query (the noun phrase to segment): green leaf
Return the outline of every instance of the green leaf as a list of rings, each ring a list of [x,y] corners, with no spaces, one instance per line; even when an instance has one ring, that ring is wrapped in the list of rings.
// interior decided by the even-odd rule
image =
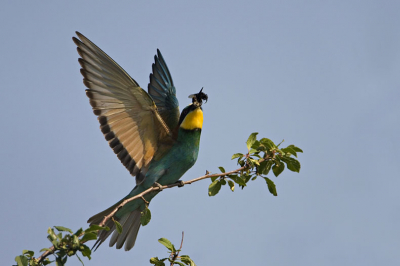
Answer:
[[[256,140],[251,147],[250,151],[250,153],[257,152],[259,151],[258,149],[260,145],[260,142]],[[255,150],[253,152],[251,150]]]
[[[69,250],[67,253],[68,256],[72,256],[76,254],[76,250]]]
[[[250,157],[250,161],[254,164],[259,166],[261,164],[257,161],[259,160],[251,159]]]
[[[275,146],[279,147],[284,141],[284,138],[280,143]]]
[[[56,257],[55,263],[56,261],[56,266],[64,266],[65,265],[64,260],[60,257]]]
[[[55,226],[53,227],[59,231],[59,232],[66,231],[72,234],[73,234],[72,230],[68,228],[61,226]]]
[[[236,158],[244,157],[243,156],[243,154],[241,153],[237,153],[233,155],[231,159],[232,160]]]
[[[26,256],[20,255],[15,257],[15,261],[16,261],[18,266],[28,266],[28,258]]]
[[[150,259],[150,263],[152,264],[156,264],[158,261],[159,263],[159,261],[158,257],[153,257],[151,258]]]
[[[48,248],[44,248],[42,249],[38,252],[50,251],[52,250]]]
[[[299,161],[293,158],[285,156],[284,156],[280,159],[283,161],[287,164],[287,168],[292,171],[294,172],[298,172],[299,173],[301,166]]]
[[[55,253],[57,257],[63,258],[62,257],[66,256],[66,250],[59,250],[59,251]]]
[[[267,138],[262,138],[260,141],[261,144],[265,146],[267,150],[269,150],[273,148],[276,148],[276,146],[273,141]]]
[[[110,228],[106,226],[107,227],[103,227],[95,224],[91,224],[93,225],[89,225],[91,226],[84,231],[87,232],[92,232],[100,230],[104,230],[109,231],[110,229]]]
[[[78,236],[74,235],[73,234],[72,240],[73,244],[73,248],[75,249],[79,247],[80,243],[80,240]]]
[[[228,180],[228,185],[229,185],[232,192],[234,192],[235,186],[234,182],[232,180]]]
[[[150,263],[155,265],[158,266],[165,266],[165,262],[164,264],[163,260],[159,260],[158,257],[154,257],[150,259]]]
[[[180,258],[181,256],[180,260],[187,265],[194,266],[195,266],[195,264],[191,258],[187,255],[181,255]]]
[[[174,261],[173,264],[177,264],[181,266],[185,266],[186,265],[182,263],[177,261]]]
[[[159,261],[158,257],[153,257],[151,258],[150,259],[150,263],[153,264],[157,263]]]
[[[230,178],[236,183],[240,186],[246,186],[246,184],[244,180],[240,177],[236,175],[229,175],[228,177]]]
[[[88,232],[87,234],[86,232],[80,240],[80,242],[86,242],[92,240],[97,240],[97,234],[93,232]]]
[[[83,229],[81,228],[77,230],[74,234],[74,235],[79,236],[83,231]]]
[[[193,266],[197,266],[196,265],[192,259],[187,255],[181,255],[183,256],[179,256],[181,257],[181,261],[187,265]]]
[[[145,226],[150,222],[151,218],[151,214],[150,210],[146,205],[146,209],[142,212],[140,213],[142,214],[141,217],[141,223],[144,227]]]
[[[158,258],[159,257],[154,257],[150,258],[150,263],[153,264],[154,264],[159,261]]]
[[[297,152],[299,152],[303,153],[303,150],[299,148],[294,145],[290,145],[289,144],[288,149],[289,147],[293,149]]]
[[[260,174],[267,175],[269,172],[273,163],[271,160],[267,160],[269,161],[265,161],[261,162],[259,167],[258,168],[258,173]]]
[[[289,153],[290,154],[295,156],[296,157],[297,157],[297,153],[296,152],[293,148],[289,147],[285,147],[287,148],[282,148],[282,151],[287,154]]]
[[[54,261],[50,261],[47,257],[43,262],[42,260],[43,265],[47,265],[52,263]]]
[[[219,180],[217,180],[213,181],[209,186],[208,193],[209,196],[214,196],[218,193],[221,188],[221,182],[220,184]]]
[[[224,168],[221,166],[219,167],[218,167],[221,172],[221,173],[225,173],[226,172]]]
[[[284,163],[280,162],[277,163],[279,164],[275,163],[275,164],[272,168],[274,175],[277,177],[281,174],[285,167]]]
[[[55,240],[57,238],[54,231],[50,226],[47,231],[48,235],[48,237],[52,238],[51,239],[51,241]]]
[[[271,194],[274,194],[272,195],[277,196],[277,192],[276,187],[273,181],[266,177],[264,177],[265,180],[267,184],[269,190]]]
[[[168,239],[164,238],[161,238],[157,241],[163,245],[172,252],[175,252],[176,251],[174,246]]]
[[[211,177],[211,181],[213,182],[220,177],[216,176],[213,176],[215,177]]]
[[[226,180],[224,179],[220,179],[221,186],[222,185],[226,185]]]
[[[245,174],[240,177],[245,180],[243,181],[246,183],[250,180],[252,176],[249,174]]]
[[[250,150],[253,144],[256,142],[256,138],[258,133],[256,132],[254,133],[252,133],[249,137],[246,143],[248,150]]]
[[[92,251],[91,250],[87,245],[82,245],[81,247],[83,246],[83,250],[81,250],[81,252],[84,257],[88,257],[89,261],[91,259],[91,255]]]
[[[116,220],[112,217],[112,221],[114,222],[116,229],[116,231],[119,233],[117,234],[121,234],[123,230],[122,225]]]
[[[249,154],[252,154],[258,152],[258,150],[252,148],[249,150]]]
[[[22,254],[29,257],[30,258],[34,256],[34,251],[28,250],[24,250],[23,249]]]

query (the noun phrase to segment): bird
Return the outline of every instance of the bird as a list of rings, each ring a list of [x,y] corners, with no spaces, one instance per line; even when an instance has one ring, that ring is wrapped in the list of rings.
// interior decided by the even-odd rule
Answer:
[[[180,112],[174,84],[169,70],[161,53],[158,48],[155,56],[147,92],[120,66],[109,56],[81,33],[76,32],[76,36],[72,38],[77,47],[77,51],[80,57],[78,61],[80,65],[87,96],[94,112],[100,124],[100,129],[109,145],[122,163],[135,179],[136,184],[129,194],[107,209],[91,217],[87,222],[91,225],[98,224],[124,200],[134,196],[153,186],[162,186],[175,183],[194,165],[197,159],[203,122],[203,114],[202,103],[208,101],[208,95],[203,92],[203,88],[197,93],[189,95],[191,103]],[[153,191],[143,196],[146,201],[139,198],[128,203],[119,209],[105,224],[110,230],[99,230],[98,239],[92,248],[96,249],[112,234],[109,245],[120,249],[124,246],[125,251],[130,250],[135,244],[138,232],[141,225],[141,213],[146,208],[146,204],[161,191]],[[122,227],[122,232],[118,233],[116,226],[112,219],[118,221]]]

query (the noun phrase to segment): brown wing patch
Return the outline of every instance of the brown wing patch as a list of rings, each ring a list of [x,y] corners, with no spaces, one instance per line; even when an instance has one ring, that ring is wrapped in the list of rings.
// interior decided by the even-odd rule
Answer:
[[[83,82],[87,88],[86,93],[90,101],[94,114],[98,116],[101,130],[113,151],[132,175],[139,177],[141,169],[145,170],[148,165],[157,153],[159,138],[170,134],[170,130],[157,111],[157,107],[151,97],[112,59],[99,48],[84,36],[77,32],[79,39],[73,38],[80,56],[79,61],[81,67],[81,73],[84,78]]]

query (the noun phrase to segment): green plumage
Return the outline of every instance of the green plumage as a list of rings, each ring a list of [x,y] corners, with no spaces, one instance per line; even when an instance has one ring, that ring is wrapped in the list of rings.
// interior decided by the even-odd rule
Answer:
[[[189,130],[179,129],[178,138],[177,142],[165,156],[158,161],[153,161],[150,165],[149,169],[146,175],[146,180],[141,184],[135,187],[125,198],[130,198],[150,188],[156,182],[162,185],[172,184],[178,181],[183,174],[193,166],[197,159],[199,148],[201,130]],[[121,218],[132,210],[139,208],[143,211],[145,205],[142,199],[138,199],[128,203],[116,213],[116,217],[120,219]],[[148,202],[159,192],[154,192],[145,195],[144,197]]]

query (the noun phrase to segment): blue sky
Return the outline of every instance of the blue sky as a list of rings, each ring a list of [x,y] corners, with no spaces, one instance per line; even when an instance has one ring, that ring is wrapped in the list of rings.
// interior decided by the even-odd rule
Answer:
[[[145,89],[157,47],[161,50],[173,77],[181,107],[189,103],[187,96],[203,87],[210,99],[204,107],[205,118],[198,162],[182,179],[188,180],[204,174],[206,170],[216,173],[221,165],[228,170],[237,167],[230,158],[233,153],[246,151],[245,141],[252,131],[286,145],[295,144],[305,151],[299,156],[302,166],[300,174],[285,171],[279,178],[271,177],[277,185],[278,197],[271,196],[264,181],[258,180],[245,189],[232,192],[226,187],[215,198],[207,195],[208,180],[178,189],[165,190],[151,204],[152,220],[148,226],[141,228],[135,248],[128,252],[102,245],[85,265],[147,265],[150,257],[168,255],[156,239],[164,236],[179,245],[182,230],[185,234],[183,254],[189,254],[200,265],[399,265],[400,229],[399,163],[400,107],[400,3],[395,1],[93,1],[56,3],[52,0],[39,3],[8,1],[0,11],[1,54],[0,77],[1,138],[3,142],[0,152],[2,185],[0,191],[2,230],[0,262],[9,266],[23,249],[38,250],[49,245],[45,232],[49,226],[62,225],[75,229],[85,226],[89,217],[113,204],[128,193],[134,185],[134,180],[114,155],[102,135],[84,92],[76,48],[71,39],[77,29],[118,62]],[[72,258],[69,265],[80,265],[78,260]]]

